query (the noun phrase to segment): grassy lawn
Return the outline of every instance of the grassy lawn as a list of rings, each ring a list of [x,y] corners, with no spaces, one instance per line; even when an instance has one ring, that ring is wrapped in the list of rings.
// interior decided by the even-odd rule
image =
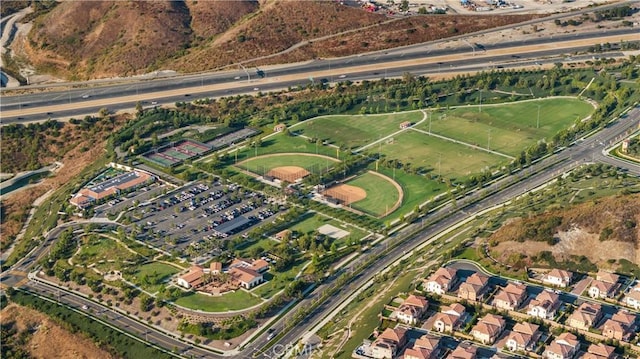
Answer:
[[[306,218],[302,221],[289,228],[291,230],[303,234],[312,232],[323,225],[328,224],[333,226],[350,232],[350,235],[338,241],[338,246],[345,244],[344,242],[349,239],[358,240],[366,236],[366,232],[355,227],[324,216],[318,213],[314,213]]]
[[[396,170],[395,175],[393,170],[387,168],[379,167],[380,172],[396,180],[400,184],[403,189],[404,195],[401,207],[391,214],[394,216],[403,215],[414,209],[418,205],[446,191],[446,184],[433,180],[428,179],[424,176],[414,174],[410,174],[400,170]],[[375,168],[375,165],[371,165],[370,168]]]
[[[326,172],[338,160],[300,154],[294,154],[290,155],[276,156],[271,157],[267,156],[260,156],[256,158],[255,157],[237,166],[255,173],[261,174],[265,173],[271,169],[284,166],[298,166],[304,168],[313,173]]]
[[[374,174],[367,172],[346,183],[346,184],[362,188],[366,191],[367,197],[350,205],[356,209],[357,209],[375,216],[379,216],[383,214],[397,202],[400,194],[393,184],[387,180]]]
[[[111,261],[120,262],[135,259],[137,256],[112,239],[107,238],[100,236],[88,236],[84,238],[84,243],[79,253],[76,254],[73,258],[74,264],[79,264],[88,265],[100,261]]]
[[[407,131],[395,137],[393,143],[384,143],[381,147],[381,153],[385,155],[387,159],[396,159],[404,163],[410,163],[414,168],[421,167],[432,170],[436,174],[440,174],[445,177],[458,178],[481,172],[484,168],[492,168],[498,165],[503,165],[509,162],[508,158],[503,157],[455,143],[444,140],[414,131]]]
[[[133,276],[126,276],[125,278],[140,286],[150,292],[154,292],[158,290],[162,284],[166,281],[173,275],[179,272],[179,269],[171,265],[157,262],[153,262],[139,266]]]
[[[290,269],[284,272],[273,272],[272,270],[265,274],[265,278],[269,282],[264,283],[252,290],[253,293],[267,299],[271,297],[283,289],[294,280],[297,274],[299,273],[306,262],[304,259],[300,258]]]
[[[208,312],[224,312],[234,310],[241,310],[261,303],[260,299],[255,297],[243,290],[238,290],[234,292],[229,292],[217,297],[213,297],[198,293],[191,293],[174,301],[176,304],[187,308],[205,311]]]
[[[549,139],[561,130],[567,128],[580,119],[587,117],[594,109],[590,104],[582,100],[566,98],[552,98],[526,102],[518,102],[501,105],[483,105],[481,111],[478,106],[474,106],[452,109],[446,112],[436,112],[430,114],[431,132],[483,147],[487,146],[490,137],[490,149],[514,156],[518,155],[522,150],[542,139]],[[428,132],[429,121],[426,121],[417,127]],[[538,104],[540,112],[539,128],[537,128],[538,112]]]
[[[410,112],[385,114],[377,115],[348,115],[326,116],[308,120],[303,122],[298,125],[291,128],[291,131],[298,133],[298,131],[309,137],[315,137],[329,142],[336,145],[345,145],[350,148],[360,147],[386,136],[399,130],[399,124],[405,121],[409,121],[415,123],[421,120],[424,116],[422,112],[418,111],[412,111]]]

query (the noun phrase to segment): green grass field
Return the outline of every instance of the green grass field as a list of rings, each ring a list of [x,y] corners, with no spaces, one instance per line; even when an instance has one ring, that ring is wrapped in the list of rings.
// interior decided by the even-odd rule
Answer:
[[[404,193],[403,201],[401,207],[392,214],[393,216],[406,214],[417,206],[434,197],[446,191],[446,184],[438,181],[428,179],[424,176],[414,174],[410,174],[400,170],[396,170],[394,176],[394,171],[391,169],[379,167],[379,171],[394,179],[400,184],[403,189]],[[375,165],[370,165],[371,169],[375,168]]]
[[[543,139],[549,139],[559,131],[569,127],[578,120],[586,117],[595,110],[589,103],[581,100],[568,98],[552,98],[533,101],[497,105],[483,105],[481,113],[479,106],[472,106],[453,109],[443,112],[430,113],[431,119],[420,124],[417,128],[428,131],[430,122],[433,133],[483,147],[490,145],[490,149],[513,156],[517,155],[529,146]],[[538,112],[538,104],[540,107],[539,128],[537,128]]]
[[[506,164],[510,161],[507,158],[434,137],[415,131],[410,130],[396,136],[393,143],[386,143],[381,146],[381,153],[385,155],[387,159],[396,159],[404,163],[410,163],[413,168],[422,167],[432,170],[432,173],[439,174],[445,177],[459,178],[480,172],[484,169]]]
[[[357,176],[357,177],[347,182],[346,184],[362,188],[366,191],[367,195],[364,199],[351,204],[353,208],[375,216],[383,215],[386,211],[391,209],[398,200],[400,195],[398,191],[392,183],[381,177],[368,172]]]
[[[133,276],[125,276],[125,279],[129,280],[150,292],[154,292],[158,290],[162,284],[166,281],[173,275],[179,272],[179,269],[171,265],[157,262],[152,262],[139,266]]]
[[[133,260],[138,256],[129,251],[122,245],[111,239],[100,236],[94,236],[82,246],[80,252],[74,255],[73,259],[74,264],[78,264],[89,265],[96,262],[103,261],[114,261],[117,263],[128,260]]]
[[[377,115],[350,115],[328,116],[307,120],[291,128],[291,131],[296,132],[300,131],[304,135],[310,137],[314,137],[326,140],[335,145],[345,145],[351,149],[362,146],[377,140],[399,130],[399,124],[405,121],[409,121],[415,123],[421,120],[424,116],[421,111],[413,111],[411,112],[397,113]]]
[[[214,297],[198,293],[191,293],[183,297],[181,297],[175,301],[176,304],[187,308],[200,310],[208,312],[224,312],[232,310],[241,310],[261,303],[261,300],[255,297],[243,290],[238,290],[234,292],[229,292],[218,297]]]
[[[298,155],[294,154],[293,155],[273,156],[274,157],[265,156],[261,156],[249,160],[237,166],[247,170],[261,175],[274,168],[284,166],[297,166],[302,167],[313,173],[326,172],[337,160],[330,158],[325,158],[301,154]]]
[[[350,232],[350,235],[338,241],[336,245],[340,246],[347,243],[344,242],[349,239],[354,240],[359,240],[367,235],[367,233],[351,225],[344,224],[338,221],[320,214],[314,213],[303,220],[288,228],[293,231],[296,231],[302,234],[313,232],[323,225],[328,224],[333,226]]]

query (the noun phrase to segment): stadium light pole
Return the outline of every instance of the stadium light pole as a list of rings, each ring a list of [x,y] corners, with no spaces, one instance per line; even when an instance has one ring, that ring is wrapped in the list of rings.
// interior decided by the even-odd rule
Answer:
[[[541,105],[539,104],[537,104],[537,124],[536,128],[539,128],[540,114],[540,109]]]
[[[488,139],[487,150],[491,151],[490,150],[490,146],[491,134],[491,129],[488,129]]]
[[[482,104],[482,88],[480,91],[479,106],[479,111],[481,114]]]
[[[429,112],[427,112],[427,116],[429,120],[429,131],[428,131],[431,136],[431,127],[432,115],[429,115]]]
[[[248,83],[250,83],[250,74],[247,70],[242,64],[238,64],[244,71],[248,77]]]

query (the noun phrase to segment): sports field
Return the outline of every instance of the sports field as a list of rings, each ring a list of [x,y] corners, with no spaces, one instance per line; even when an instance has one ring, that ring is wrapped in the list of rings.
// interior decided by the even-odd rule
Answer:
[[[322,226],[328,224],[340,229],[350,232],[350,235],[337,241],[337,245],[340,246],[347,244],[347,240],[359,240],[365,236],[367,233],[351,225],[344,224],[336,220],[316,213],[307,217],[303,220],[290,227],[289,229],[303,234],[312,233]]]
[[[506,164],[511,160],[507,158],[434,137],[417,131],[409,130],[394,137],[394,141],[390,143],[384,142],[379,149],[388,160],[393,159],[399,160],[403,163],[410,163],[413,168],[422,167],[432,170],[432,173],[439,174],[446,177],[454,177],[458,178],[480,172],[484,169],[493,167],[499,164]]]
[[[392,182],[382,177],[372,173],[366,172],[347,182],[346,184],[364,189],[366,193],[366,197],[359,201],[352,203],[351,207],[377,217],[383,215],[388,211],[392,210],[400,198],[400,194]]]
[[[376,115],[348,115],[326,116],[308,120],[303,122],[291,128],[291,131],[297,132],[300,131],[305,136],[318,138],[339,146],[344,145],[352,149],[363,146],[400,130],[399,125],[403,122],[408,121],[414,124],[423,119],[424,115],[421,111],[414,111],[410,112]]]
[[[275,154],[269,155],[255,157],[237,164],[237,166],[244,169],[262,176],[270,170],[278,167],[291,166],[296,166],[301,167],[314,174],[324,173],[338,161],[332,158],[321,156],[298,154]]]
[[[481,111],[479,106],[471,106],[453,109],[446,111],[430,113],[431,118],[416,127],[428,132],[430,121],[432,133],[455,139],[483,147],[489,145],[490,149],[512,156],[517,156],[521,151],[543,139],[549,139],[558,132],[569,127],[578,120],[585,118],[594,111],[593,107],[585,101],[571,98],[551,98],[541,100],[482,106]],[[539,128],[538,125],[538,107],[539,111]]]

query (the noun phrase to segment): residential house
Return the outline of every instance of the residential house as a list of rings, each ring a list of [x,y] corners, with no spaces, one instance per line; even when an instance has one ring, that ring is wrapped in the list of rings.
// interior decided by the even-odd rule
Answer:
[[[580,343],[575,335],[567,332],[561,334],[548,346],[543,354],[543,358],[554,359],[569,359],[573,358],[579,348]]]
[[[553,319],[560,305],[559,295],[555,293],[548,290],[544,290],[537,295],[533,300],[531,300],[528,306],[527,314],[531,316],[546,319]]]
[[[614,347],[600,343],[598,344],[592,344],[588,347],[587,352],[580,358],[585,359],[611,359],[615,357],[614,351],[616,351]]]
[[[395,312],[395,316],[397,320],[407,324],[414,325],[417,323],[426,311],[428,307],[428,301],[423,296],[410,295],[400,306]]]
[[[264,281],[263,275],[250,268],[240,266],[231,268],[228,272],[231,276],[238,284],[246,289],[250,289],[256,286]]]
[[[459,325],[463,322],[463,317],[465,314],[465,307],[459,303],[455,303],[448,306],[442,308],[440,313],[436,314],[432,329],[439,332],[452,332],[457,329]]]
[[[473,346],[466,346],[464,347],[460,345],[458,345],[458,347],[450,353],[447,357],[447,359],[475,359],[477,356],[477,347]]]
[[[456,269],[442,267],[432,274],[429,278],[424,281],[424,288],[426,292],[433,293],[441,295],[450,290],[456,283],[457,278],[456,277],[457,273]]]
[[[548,274],[544,276],[542,282],[545,284],[554,286],[564,288],[568,287],[571,283],[571,281],[573,276],[572,272],[564,270],[556,269],[552,269]]]
[[[381,359],[385,358],[390,359],[395,357],[399,353],[406,343],[406,329],[401,327],[388,328],[375,339],[371,345],[372,356],[377,359]]]
[[[405,350],[404,359],[437,359],[440,351],[440,337],[428,334],[425,334],[416,340],[412,347]]]
[[[570,315],[566,322],[568,326],[579,329],[586,330],[596,325],[602,316],[602,309],[600,304],[588,302],[584,302]]]
[[[467,278],[465,282],[461,284],[458,290],[458,298],[475,301],[481,300],[487,290],[488,286],[489,277],[483,274],[476,272]]]
[[[500,290],[495,296],[493,301],[493,305],[499,309],[510,310],[516,310],[522,303],[526,297],[526,286],[522,284],[518,283],[514,283],[510,282],[507,286]]]
[[[624,303],[628,306],[632,307],[636,310],[640,310],[640,285],[638,285],[630,290],[626,295],[624,299]]]
[[[488,314],[479,320],[479,321],[472,329],[471,334],[474,338],[476,340],[486,345],[494,343],[505,327],[505,319],[501,316],[493,314]]]
[[[593,298],[610,298],[614,296],[617,289],[617,283],[619,279],[618,275],[608,272],[603,271],[599,271],[596,280],[592,281],[588,289],[588,295]]]
[[[525,322],[517,323],[507,337],[505,345],[512,352],[519,352],[533,351],[536,343],[540,335],[538,325]]]
[[[189,272],[182,276],[178,277],[177,284],[185,288],[189,289],[197,287],[202,283],[202,278],[204,271],[202,267],[197,265],[195,265],[190,268]]]
[[[618,310],[613,316],[604,323],[602,335],[608,338],[624,341],[628,341],[632,338],[636,328],[635,322],[637,317],[625,310]]]

